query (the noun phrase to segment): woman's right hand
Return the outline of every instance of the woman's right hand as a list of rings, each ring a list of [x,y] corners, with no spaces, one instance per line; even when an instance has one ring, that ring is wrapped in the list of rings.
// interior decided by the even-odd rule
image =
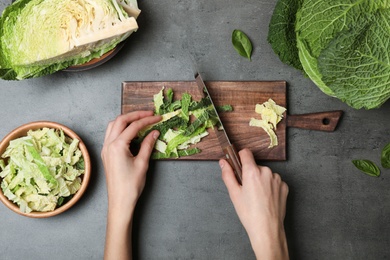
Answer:
[[[286,212],[286,203],[288,192],[288,187],[286,183],[282,181],[280,175],[272,172],[270,168],[257,165],[250,150],[244,149],[239,152],[242,165],[242,187],[236,180],[233,170],[227,161],[223,159],[219,160],[222,171],[222,178],[228,190],[231,199],[239,218],[247,232],[251,242],[252,247],[256,255],[257,259],[289,259],[286,238],[284,228],[284,220]]]

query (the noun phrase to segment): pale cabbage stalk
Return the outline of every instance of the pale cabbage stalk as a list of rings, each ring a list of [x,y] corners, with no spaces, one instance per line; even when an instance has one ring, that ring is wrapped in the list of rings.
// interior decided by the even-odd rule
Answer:
[[[137,18],[141,11],[138,7],[137,0],[118,0],[118,2],[124,9],[129,15],[135,18]]]
[[[251,126],[259,127],[263,129],[268,135],[270,139],[270,143],[268,149],[278,145],[278,141],[277,136],[275,132],[278,123],[282,120],[284,112],[287,110],[283,107],[276,104],[274,100],[270,99],[262,104],[256,104],[255,108],[255,112],[261,115],[261,119],[251,118],[249,124]]]

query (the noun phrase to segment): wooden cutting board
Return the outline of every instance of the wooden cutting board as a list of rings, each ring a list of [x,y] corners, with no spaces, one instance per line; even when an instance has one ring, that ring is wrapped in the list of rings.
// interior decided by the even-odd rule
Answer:
[[[269,137],[262,128],[249,126],[249,121],[253,117],[261,120],[261,116],[255,112],[255,105],[263,103],[271,98],[279,105],[287,108],[287,100],[286,93],[287,85],[285,81],[206,81],[210,94],[216,106],[229,104],[233,106],[234,111],[221,113],[219,114],[228,135],[232,143],[236,146],[237,150],[248,148],[253,152],[256,160],[286,160],[286,129],[288,125],[310,129],[333,131],[334,118],[325,118],[329,121],[324,122],[323,115],[310,114],[304,115],[307,117],[295,116],[291,116],[291,120],[288,119],[288,112],[284,114],[284,118],[277,126],[276,134],[278,138],[278,146],[272,148],[268,148],[270,141]],[[181,98],[182,93],[186,92],[192,95],[193,100],[201,100],[201,95],[195,81],[175,81],[171,82],[122,82],[122,114],[139,110],[154,110],[153,96],[160,91],[163,86],[166,88],[172,88],[174,92],[174,100]],[[182,160],[218,160],[224,156],[216,136],[213,130],[209,130],[210,134],[195,146],[202,150],[201,153],[191,156],[178,158]],[[329,126],[333,126],[333,130],[328,130]],[[313,116],[318,119],[312,122]]]

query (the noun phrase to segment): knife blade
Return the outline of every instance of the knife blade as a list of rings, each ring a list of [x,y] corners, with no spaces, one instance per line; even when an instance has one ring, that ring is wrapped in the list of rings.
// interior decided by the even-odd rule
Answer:
[[[200,93],[205,97],[209,99],[211,103],[215,113],[217,119],[218,119],[220,126],[220,130],[215,125],[214,130],[217,137],[220,145],[225,155],[225,158],[232,168],[234,172],[236,178],[239,184],[242,185],[242,166],[235,146],[231,143],[229,138],[226,132],[217,110],[215,106],[207,88],[200,74],[196,72],[195,76],[196,82],[198,86]]]

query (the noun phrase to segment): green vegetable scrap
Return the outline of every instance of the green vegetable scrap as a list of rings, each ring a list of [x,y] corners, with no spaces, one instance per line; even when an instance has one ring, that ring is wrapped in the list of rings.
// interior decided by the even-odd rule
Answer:
[[[217,111],[220,112],[229,112],[233,111],[233,107],[230,105],[224,105],[220,106],[216,106]]]
[[[250,40],[246,34],[240,30],[237,30],[237,29],[233,31],[232,36],[232,42],[233,46],[238,53],[239,54],[242,56],[251,60],[252,50],[252,44]]]
[[[369,160],[353,160],[352,163],[360,170],[370,176],[377,177],[381,176],[380,175],[380,170],[376,164]]]
[[[133,143],[139,143],[153,130],[160,130],[160,136],[155,145],[155,149],[150,158],[157,159],[176,158],[193,155],[201,152],[201,150],[194,146],[209,134],[208,129],[216,126],[218,121],[209,98],[203,98],[199,101],[194,101],[189,93],[183,93],[180,100],[173,100],[173,90],[170,88],[166,89],[163,87],[158,93],[153,96],[155,114],[162,116],[162,121],[143,129],[138,133],[138,137]],[[234,109],[229,105],[225,105],[217,108],[221,111],[231,111]]]
[[[301,70],[326,94],[337,98],[356,109],[371,109],[378,108],[390,98],[390,82],[388,78],[390,71],[390,34],[389,30],[390,8],[389,1],[363,0],[359,1],[339,0],[324,1],[320,0],[279,0],[275,8],[269,25],[268,40],[275,52],[283,62]]]
[[[1,187],[6,197],[15,203],[20,207],[21,212],[28,213],[32,211],[38,211],[42,212],[51,211],[62,204],[80,189],[81,185],[81,175],[84,174],[84,160],[80,149],[78,148],[79,140],[75,139],[71,139],[64,134],[62,130],[58,130],[47,128],[31,131],[30,129],[26,136],[11,141],[5,152],[2,155],[0,161],[0,169]]]
[[[7,80],[18,80],[50,74],[74,65],[82,64],[99,57],[111,50],[137,30],[138,26],[136,19],[140,11],[135,0],[124,1],[120,0],[81,0],[77,1],[69,0],[17,0],[5,9],[0,19],[0,78]]]

